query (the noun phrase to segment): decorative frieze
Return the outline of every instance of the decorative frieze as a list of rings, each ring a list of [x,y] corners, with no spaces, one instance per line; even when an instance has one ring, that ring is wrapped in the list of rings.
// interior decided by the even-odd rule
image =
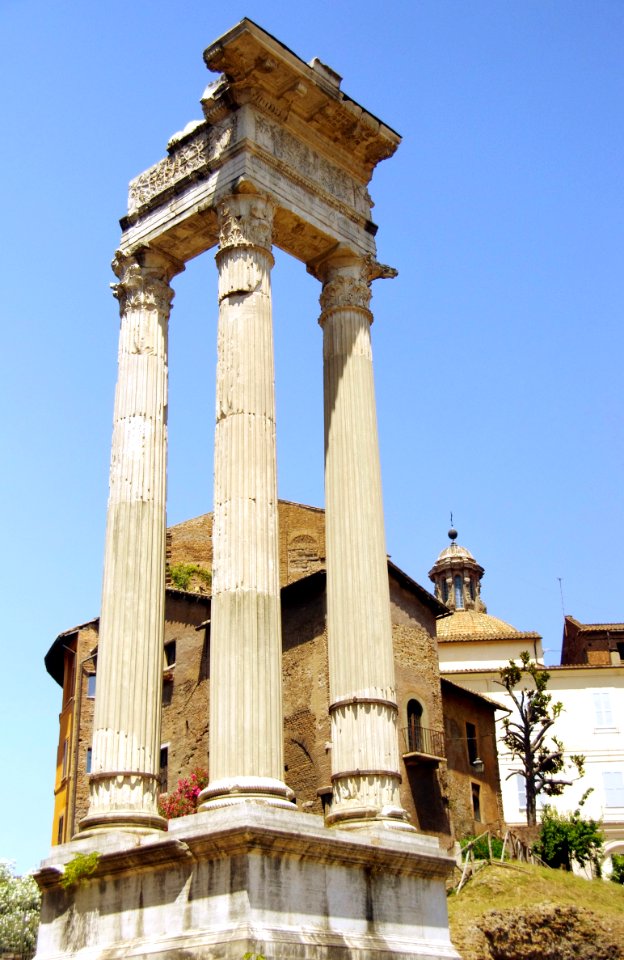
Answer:
[[[281,125],[272,122],[260,113],[255,114],[255,132],[256,142],[273,157],[287,165],[296,175],[305,179],[365,217],[369,217],[372,205],[372,201],[367,189],[344,170],[324,157]]]
[[[170,156],[162,160],[132,180],[129,185],[128,214],[132,214],[161,194],[191,174],[207,170],[234,141],[236,137],[236,118],[234,115],[212,126],[202,125],[194,134],[173,145]]]

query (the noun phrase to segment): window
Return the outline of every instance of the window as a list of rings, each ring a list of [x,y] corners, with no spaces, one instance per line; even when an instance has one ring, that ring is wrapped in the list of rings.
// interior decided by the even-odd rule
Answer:
[[[474,820],[481,822],[480,791],[480,785],[473,783],[471,784],[472,792],[472,800],[473,812]]]
[[[162,746],[160,750],[159,791],[166,794],[168,785],[168,746]]]
[[[477,729],[474,723],[466,722],[466,733],[468,757],[470,764],[473,764],[478,758]]]
[[[603,771],[603,782],[605,797],[605,807],[624,807],[624,774],[620,771]]]
[[[57,843],[62,845],[64,838],[64,815],[60,815],[58,823],[57,836]]]
[[[176,661],[176,642],[177,641],[173,640],[166,643],[164,647],[165,659],[165,663],[166,667],[170,667],[174,665]]]
[[[614,727],[610,690],[594,690],[592,693],[594,708],[595,727],[599,728],[612,728]]]
[[[449,592],[448,583],[445,578],[442,582],[442,598],[444,603],[447,603],[449,598]]]
[[[516,774],[516,781],[518,796],[519,811],[525,811],[527,803],[526,781],[524,776],[520,774]],[[542,810],[546,804],[550,802],[550,798],[540,793],[536,798],[536,810]]]
[[[619,657],[620,660],[624,661],[624,642],[617,642],[616,647]]]
[[[526,778],[520,774],[516,774],[515,778],[517,787],[519,811],[522,811],[526,810],[527,799],[526,784]]]
[[[67,774],[68,762],[68,752],[69,742],[66,738],[63,743],[62,762],[62,779],[66,778]]]
[[[86,772],[90,774],[92,767],[92,748],[88,746],[86,753]]]
[[[459,610],[464,608],[463,591],[463,587],[461,575],[457,574],[454,578],[454,586],[455,608]]]
[[[471,600],[475,601],[475,588],[474,579],[470,577],[469,585],[469,589]]]
[[[69,649],[66,654],[66,672],[63,696],[63,700],[64,704],[74,697],[75,689],[75,667],[76,655],[74,650]]]
[[[162,689],[162,702],[163,706],[167,706],[171,704],[173,698],[174,682],[167,674],[163,680]]]
[[[410,752],[422,752],[423,746],[422,728],[421,724],[423,712],[423,706],[415,699],[411,699],[408,703],[407,707],[408,729],[408,748]]]
[[[96,674],[92,673],[88,674],[87,681],[87,697],[91,699],[95,698],[96,688]]]

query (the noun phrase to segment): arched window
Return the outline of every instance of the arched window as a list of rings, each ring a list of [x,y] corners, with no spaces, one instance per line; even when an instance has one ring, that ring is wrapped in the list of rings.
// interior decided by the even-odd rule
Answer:
[[[454,585],[455,607],[457,609],[464,609],[463,588],[462,579],[461,575],[457,574],[454,578]]]
[[[473,601],[475,600],[475,583],[473,578],[471,577],[469,582],[470,596]]]
[[[422,722],[423,708],[421,704],[415,699],[411,699],[407,705],[408,733],[408,746],[410,752],[422,752],[423,748]]]
[[[442,599],[444,603],[448,603],[449,596],[448,583],[445,577],[442,582]]]

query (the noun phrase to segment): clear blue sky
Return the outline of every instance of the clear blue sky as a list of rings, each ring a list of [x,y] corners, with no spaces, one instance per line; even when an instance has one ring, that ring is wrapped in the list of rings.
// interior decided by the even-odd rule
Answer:
[[[373,181],[379,259],[399,268],[399,279],[375,283],[373,332],[388,549],[395,561],[424,585],[454,513],[459,539],[487,570],[482,590],[490,612],[523,629],[539,630],[553,661],[561,642],[562,616],[558,578],[562,578],[566,612],[588,622],[624,619],[621,573],[617,562],[622,546],[623,161],[624,5],[620,0],[441,0],[271,3],[129,2],[83,3],[0,0],[2,115],[3,326],[2,615],[3,665],[0,856],[17,859],[19,871],[34,866],[49,850],[60,690],[44,671],[43,656],[58,632],[98,615],[118,326],[118,308],[107,287],[130,179],[162,157],[170,135],[201,114],[198,101],[208,80],[202,50],[243,16],[250,16],[306,60],[317,56],[344,76],[343,90],[404,135],[397,155],[379,167]],[[171,326],[170,456],[169,521],[174,522],[211,509],[216,300],[216,270],[211,252],[191,264],[179,280]],[[279,255],[274,275],[280,496],[313,504],[323,504],[321,332],[317,324],[319,288],[303,267]]]

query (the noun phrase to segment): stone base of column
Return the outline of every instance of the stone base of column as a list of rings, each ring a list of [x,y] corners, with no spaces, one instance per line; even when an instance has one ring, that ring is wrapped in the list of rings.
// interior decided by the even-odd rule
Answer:
[[[417,833],[416,829],[409,821],[406,813],[401,807],[389,807],[379,810],[375,808],[360,807],[328,813],[325,821],[328,827],[338,827],[342,829],[367,829],[379,826],[410,833]]]
[[[167,820],[157,812],[158,784],[155,775],[131,771],[121,771],[114,773],[98,773],[90,775],[90,805],[87,815],[80,821],[78,837],[84,837],[101,833],[108,830],[122,830],[139,834],[167,830]]]
[[[198,809],[202,811],[227,806],[249,800],[287,809],[293,809],[295,793],[282,782],[276,779],[267,777],[241,776],[237,777],[225,778],[209,783],[198,798]]]
[[[145,815],[137,814],[131,811],[116,811],[111,813],[98,816],[89,816],[80,821],[79,831],[73,839],[77,839],[99,835],[106,831],[117,830],[140,834],[148,834],[157,831],[166,831],[168,820],[158,815]]]
[[[437,839],[378,828],[369,835],[327,829],[319,817],[249,802],[169,821],[168,834],[130,840],[112,836],[74,842],[55,848],[36,876],[44,894],[36,960],[61,960],[88,955],[89,960],[123,957],[132,960],[239,960],[247,954],[274,960],[392,960],[399,955],[405,960],[460,960],[449,939],[445,879],[455,862],[440,852]],[[78,853],[97,851],[100,855],[94,872],[68,891],[60,883],[64,865]]]

